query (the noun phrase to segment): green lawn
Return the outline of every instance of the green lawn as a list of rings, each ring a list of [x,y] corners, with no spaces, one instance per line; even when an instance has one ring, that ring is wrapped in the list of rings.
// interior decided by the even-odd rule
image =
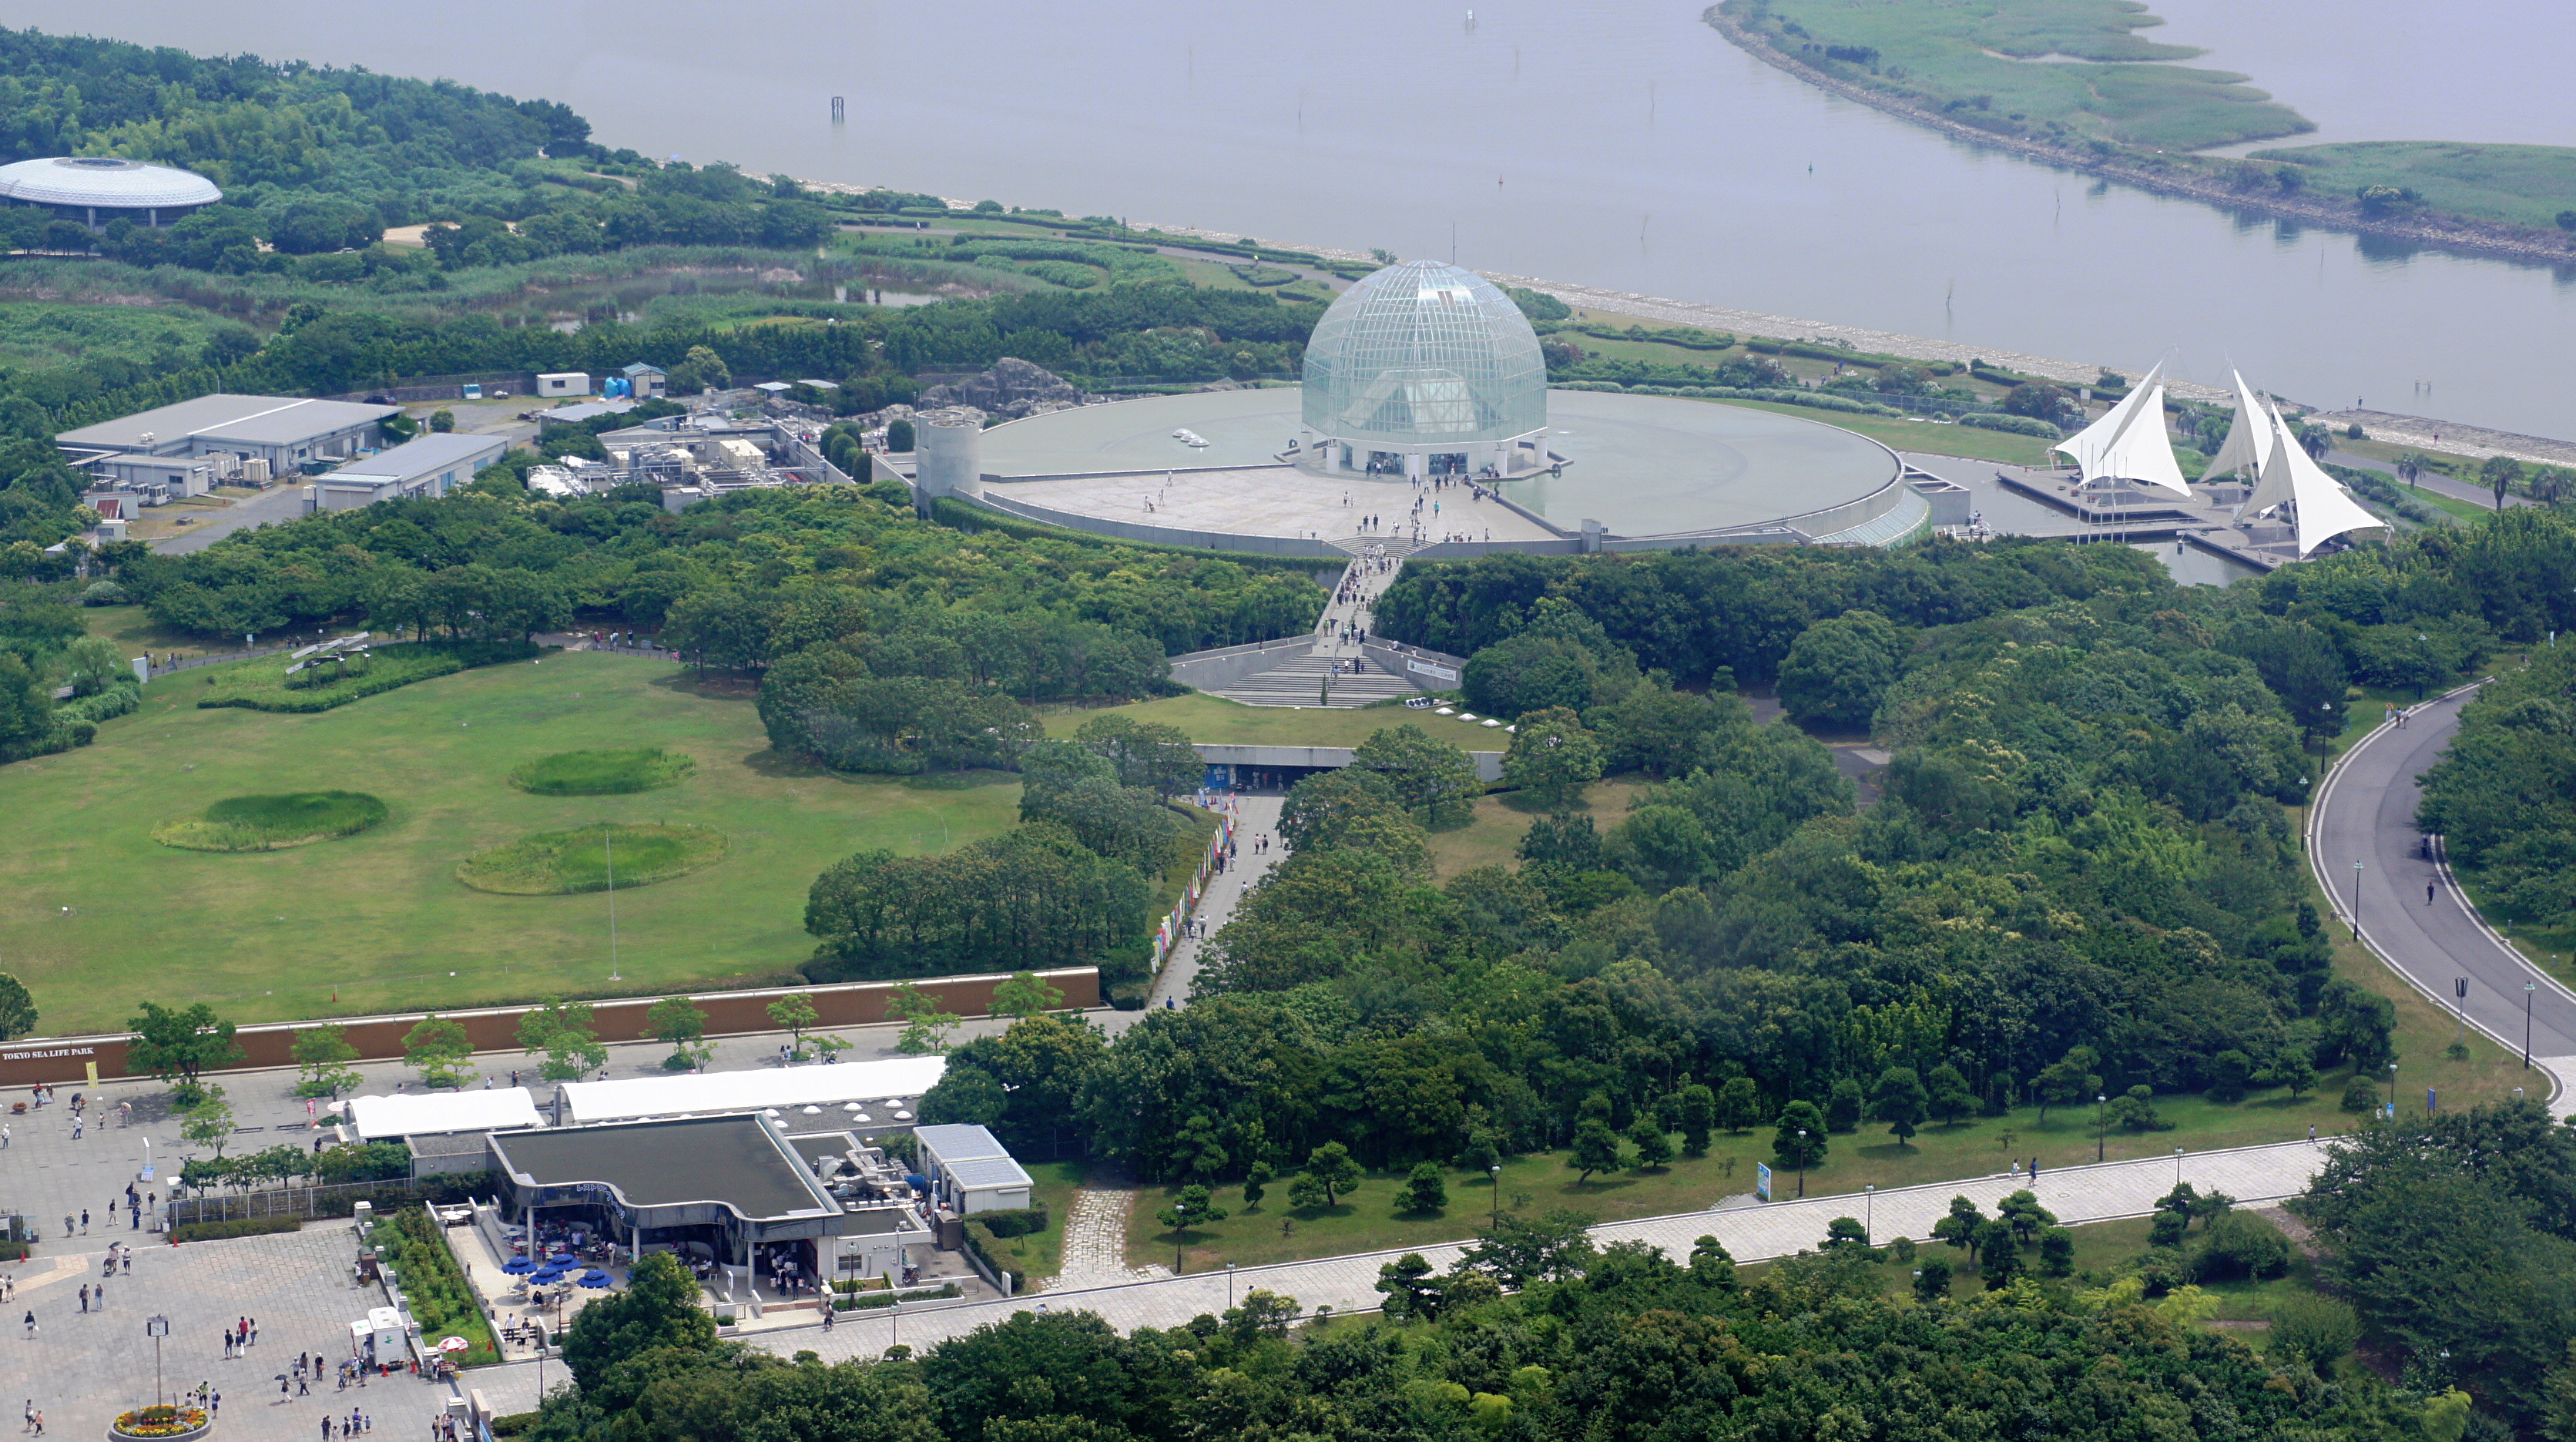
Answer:
[[[2020,466],[2046,466],[2049,462],[2047,439],[1961,425],[1850,414],[1808,407],[1731,399],[1714,403],[1771,411],[1842,428],[1875,439],[1897,450],[1989,460]]]
[[[2256,158],[2292,162],[2301,166],[2310,191],[2347,199],[2374,184],[2414,190],[2431,210],[2547,229],[2557,229],[2556,216],[2576,204],[2576,147],[2436,141],[2363,142],[2294,147],[2256,152]]]
[[[1082,1187],[1088,1164],[1083,1162],[1029,1163],[1025,1166],[1033,1181],[1032,1204],[1047,1211],[1050,1225],[1042,1232],[1001,1240],[1001,1245],[1031,1283],[1057,1275],[1061,1267],[1061,1250],[1065,1227],[1074,1194]]]
[[[1483,865],[1515,866],[1519,843],[1533,821],[1551,808],[1541,806],[1513,792],[1479,797],[1468,824],[1432,833],[1431,852],[1436,873],[1444,880]],[[1629,775],[1609,779],[1586,787],[1576,807],[1591,815],[1596,831],[1605,832],[1626,818],[1633,798],[1652,783],[1643,775]]]
[[[1376,731],[1412,722],[1430,734],[1471,750],[1503,750],[1510,738],[1502,732],[1404,707],[1399,700],[1361,708],[1296,708],[1248,706],[1201,692],[1108,708],[1041,707],[1041,716],[1050,736],[1069,737],[1093,715],[1118,714],[1180,728],[1195,742],[1247,744],[1357,747]]]
[[[2174,64],[2202,53],[2191,47],[2156,43],[2136,33],[2162,24],[2141,5],[2120,0],[1970,0],[1953,4],[1889,5],[1877,0],[1772,0],[1760,15],[1736,12],[1785,51],[1845,79],[1890,92],[1995,133],[2070,142],[2097,135],[2134,145],[2181,150],[2299,133],[2314,127],[2236,73]],[[1874,50],[1876,55],[1847,61],[1800,48],[1807,44]]]
[[[829,863],[863,846],[929,853],[1002,830],[1016,819],[1017,779],[997,772],[934,780],[835,775],[773,756],[749,700],[707,696],[664,661],[580,651],[439,678],[313,716],[196,708],[197,673],[155,681],[140,712],[104,724],[93,747],[0,768],[0,958],[34,990],[49,1035],[117,1027],[140,1000],[210,1001],[237,1022],[499,1002],[557,992],[592,995],[779,977],[812,954],[801,913],[811,879]],[[606,895],[496,896],[468,890],[453,875],[465,855],[536,832],[602,821],[712,825],[730,838],[727,858],[706,870],[616,897],[623,983],[610,984]],[[331,789],[365,790],[389,804],[391,819],[354,837],[278,852],[238,855],[178,851],[152,842],[154,825],[233,795]],[[664,746],[699,763],[680,785],[632,796],[534,797],[507,784],[508,771],[532,758],[583,746]]]

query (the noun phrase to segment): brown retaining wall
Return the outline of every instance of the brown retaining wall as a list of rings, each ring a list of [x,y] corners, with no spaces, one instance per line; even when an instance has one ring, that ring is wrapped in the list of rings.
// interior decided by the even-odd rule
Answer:
[[[708,1013],[709,1036],[781,1031],[765,1010],[777,998],[800,993],[811,997],[821,1018],[816,1029],[833,1029],[891,1021],[889,1002],[896,980],[686,995]],[[0,1088],[84,1081],[87,1064],[95,1062],[102,1081],[128,1077],[125,1033],[61,1038],[32,1038],[0,1045]],[[295,1032],[320,1025],[340,1024],[363,1062],[400,1059],[405,1035],[430,1012],[247,1025],[235,1037],[245,1055],[233,1071],[292,1067],[290,1050]],[[993,993],[1007,973],[914,979],[924,993],[947,1011],[971,1018],[991,1014]],[[531,1006],[447,1010],[436,1014],[461,1022],[477,1052],[518,1052],[517,1026]],[[658,996],[593,1001],[595,1031],[602,1043],[646,1040],[645,1017]],[[1097,969],[1085,967],[1038,972],[1037,976],[1063,994],[1065,1007],[1086,1010],[1101,1006]]]

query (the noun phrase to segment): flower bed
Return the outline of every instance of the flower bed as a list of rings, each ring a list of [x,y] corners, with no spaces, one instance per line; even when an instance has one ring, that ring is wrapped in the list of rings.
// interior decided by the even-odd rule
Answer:
[[[206,1410],[198,1407],[162,1405],[132,1410],[118,1415],[111,1424],[111,1436],[151,1440],[155,1442],[183,1442],[203,1435],[212,1429],[212,1418]]]

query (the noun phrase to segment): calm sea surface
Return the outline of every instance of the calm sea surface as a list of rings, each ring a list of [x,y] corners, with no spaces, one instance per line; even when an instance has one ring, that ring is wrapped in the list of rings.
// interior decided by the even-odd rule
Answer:
[[[2397,250],[2117,189],[1957,144],[1799,84],[1737,52],[1700,21],[1696,0],[1484,0],[1394,4],[1325,0],[1291,8],[1153,0],[894,5],[875,0],[779,0],[733,9],[642,0],[372,7],[322,0],[215,6],[164,0],[16,0],[8,22],[188,48],[367,66],[572,103],[611,144],[770,171],[1232,231],[1264,239],[1395,250],[1464,264],[2140,368],[2163,356],[2187,377],[2219,383],[2232,361],[2262,386],[2320,405],[2367,404],[2546,434],[2576,435],[2564,396],[2576,342],[2576,272]],[[2321,138],[2476,138],[2576,143],[2576,93],[2548,68],[2576,49],[2576,19],[2526,4],[2177,0],[2157,38],[2203,45],[2321,123]],[[828,123],[830,96],[848,97],[849,123]]]

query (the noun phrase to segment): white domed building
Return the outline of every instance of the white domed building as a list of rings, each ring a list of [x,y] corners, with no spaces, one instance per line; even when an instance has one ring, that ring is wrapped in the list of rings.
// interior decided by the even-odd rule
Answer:
[[[0,166],[0,202],[43,207],[58,216],[97,229],[122,216],[144,226],[166,226],[222,199],[222,191],[211,181],[182,169],[112,157],[58,157],[26,160]]]
[[[1696,399],[1598,390],[1550,390],[1536,332],[1515,303],[1487,280],[1452,265],[1414,260],[1376,270],[1334,300],[1311,333],[1299,385],[1233,388],[1055,410],[984,428],[964,412],[917,416],[916,498],[926,509],[944,498],[1015,517],[1152,543],[1328,559],[1362,552],[1451,557],[1506,551],[1546,554],[1768,543],[1894,545],[1927,532],[1932,506],[1888,446],[1823,421]]]
[[[1301,452],[1312,469],[1399,477],[1456,476],[1499,480],[1548,467],[1544,455],[1548,397],[1546,367],[1534,329],[1516,304],[1488,281],[1454,265],[1417,260],[1386,267],[1359,281],[1330,305],[1310,338],[1303,365]]]

